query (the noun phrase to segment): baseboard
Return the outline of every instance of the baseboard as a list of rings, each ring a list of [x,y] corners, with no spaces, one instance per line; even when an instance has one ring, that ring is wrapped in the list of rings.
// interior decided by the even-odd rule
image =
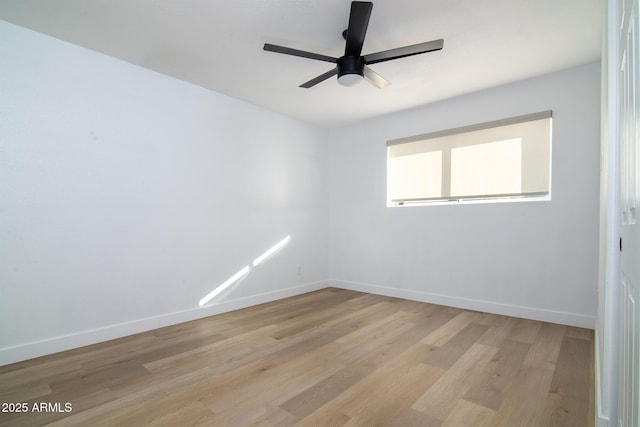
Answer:
[[[214,304],[132,321],[66,335],[6,348],[0,349],[0,366],[101,342],[159,328],[244,308],[322,289],[329,286],[329,281],[320,281],[302,285],[241,298],[233,299]]]
[[[412,290],[394,288],[342,280],[329,280],[332,286],[345,289],[393,297],[461,308],[472,310],[554,323],[591,329],[595,329],[596,321],[595,316],[591,316],[572,313],[555,311],[530,307],[498,303],[482,300],[457,297]]]

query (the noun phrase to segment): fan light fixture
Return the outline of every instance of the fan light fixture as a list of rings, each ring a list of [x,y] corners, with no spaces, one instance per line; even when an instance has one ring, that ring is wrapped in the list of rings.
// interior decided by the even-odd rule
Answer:
[[[355,74],[345,74],[341,76],[338,77],[338,81],[340,85],[347,86],[354,86],[358,84],[363,80],[363,76],[353,73]]]

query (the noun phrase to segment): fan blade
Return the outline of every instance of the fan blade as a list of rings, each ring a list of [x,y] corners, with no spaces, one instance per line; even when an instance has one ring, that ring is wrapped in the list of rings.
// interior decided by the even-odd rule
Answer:
[[[324,55],[295,49],[266,43],[263,48],[265,51],[269,51],[284,54],[296,56],[306,58],[335,63],[337,62],[337,58],[332,57]]]
[[[361,2],[353,1],[351,4],[351,8],[349,22],[347,30],[345,52],[345,56],[354,56],[359,57],[361,53],[373,5],[371,2]]]
[[[381,89],[391,84],[390,82],[367,66],[364,66],[364,78],[369,82],[378,88]]]
[[[366,64],[372,64],[391,60],[438,50],[443,48],[444,39],[440,39],[403,47],[366,55],[364,57]]]
[[[304,83],[299,86],[299,87],[306,88],[310,88],[315,85],[337,74],[338,72],[337,67]]]

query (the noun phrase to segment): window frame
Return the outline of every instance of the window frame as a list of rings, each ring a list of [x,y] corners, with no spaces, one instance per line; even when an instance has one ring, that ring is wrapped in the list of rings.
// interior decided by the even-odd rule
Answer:
[[[532,201],[550,201],[552,185],[552,151],[553,115],[551,109],[540,112],[487,122],[391,140],[387,141],[386,145],[387,171],[386,169],[387,184],[386,199],[387,207],[396,207],[477,203],[513,202]],[[467,133],[497,128],[505,128],[512,125],[518,125],[533,121],[544,120],[548,118],[548,148],[545,148],[545,155],[548,151],[548,157],[544,157],[548,163],[548,191],[535,191],[500,194],[453,196],[445,194],[444,189],[447,184],[450,194],[451,190],[452,149],[462,147],[471,147],[485,143],[498,142],[490,140],[483,142],[458,145],[454,143],[447,145],[440,143],[439,147],[443,147],[442,162],[440,169],[442,175],[443,189],[439,197],[431,197],[391,199],[390,191],[390,162],[392,157],[390,153],[390,147],[414,143],[423,144],[429,144],[429,140],[433,140],[437,138],[455,137]],[[412,154],[421,154],[435,151],[439,148],[418,149]],[[410,150],[410,145],[404,146]]]

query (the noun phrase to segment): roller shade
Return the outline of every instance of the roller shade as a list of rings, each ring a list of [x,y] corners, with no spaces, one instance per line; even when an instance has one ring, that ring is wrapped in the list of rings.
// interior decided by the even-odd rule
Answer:
[[[391,141],[387,142],[387,188],[388,202],[393,205],[423,202],[491,198],[515,198],[548,196],[550,192],[551,174],[551,111],[544,112]]]

